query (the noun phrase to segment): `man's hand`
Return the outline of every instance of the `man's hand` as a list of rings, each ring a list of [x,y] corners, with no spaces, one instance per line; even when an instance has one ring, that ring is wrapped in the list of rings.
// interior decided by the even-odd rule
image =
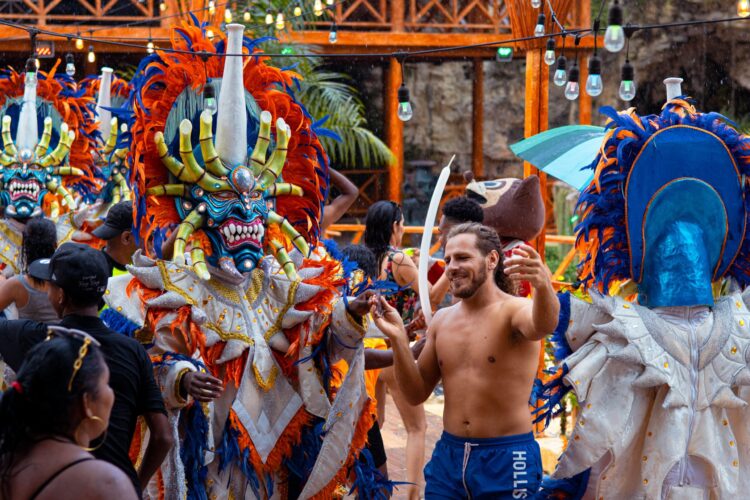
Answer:
[[[403,340],[408,344],[408,336],[401,317],[394,307],[388,304],[384,298],[379,296],[373,296],[370,300],[371,311],[376,325],[381,332],[393,343]]]
[[[181,393],[191,395],[196,401],[203,402],[209,402],[219,397],[223,390],[222,384],[220,380],[204,372],[188,372],[181,378]]]
[[[413,319],[407,324],[405,328],[409,336],[410,340],[414,340],[417,331],[426,329],[426,321],[422,310],[421,308],[416,311]]]
[[[504,262],[504,273],[515,282],[528,281],[534,289],[539,289],[551,286],[551,277],[548,269],[535,249],[525,243],[513,248],[511,257],[506,258]]]
[[[374,296],[375,292],[371,290],[366,290],[355,298],[353,301],[349,301],[347,307],[347,313],[357,317],[354,319],[359,319],[366,315],[370,310],[370,297]]]

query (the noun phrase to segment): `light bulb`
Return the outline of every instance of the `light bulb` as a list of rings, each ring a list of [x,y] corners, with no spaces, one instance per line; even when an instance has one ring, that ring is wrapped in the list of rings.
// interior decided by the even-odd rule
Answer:
[[[542,1],[540,0],[531,0],[531,4],[532,8],[539,9],[537,8],[541,7]]]
[[[274,23],[274,17],[270,9],[270,8],[266,11],[265,22],[266,25],[270,25]]]
[[[323,13],[323,9],[322,0],[314,0],[314,5],[313,9],[315,17],[320,17]]]
[[[553,77],[553,82],[556,86],[563,87],[567,82],[567,61],[565,56],[561,55],[557,60],[556,70]]]
[[[90,44],[89,49],[87,59],[89,63],[94,63],[96,59],[96,57],[93,46],[91,45]]]
[[[212,29],[207,29],[206,31],[206,35],[207,39],[211,40],[214,36],[214,33]]]
[[[552,38],[548,38],[546,45],[546,50],[544,56],[544,62],[549,66],[553,65],[556,61],[555,50],[555,40]]]
[[[625,44],[625,34],[622,27],[623,13],[618,0],[615,0],[610,8],[608,16],[608,26],[605,32],[604,45],[607,50],[614,53],[622,50]]]
[[[544,14],[540,12],[537,19],[537,23],[534,30],[534,36],[538,37],[543,36],[544,36],[545,32],[545,26],[546,18]]]
[[[167,6],[166,2],[162,1],[159,5],[159,9],[161,12],[165,12],[167,10]]]
[[[73,54],[69,53],[67,54],[66,55],[66,74],[71,77],[75,75],[76,68],[75,67]]]
[[[579,70],[576,64],[570,70],[568,77],[568,81],[566,85],[565,92],[565,97],[569,100],[575,100],[578,98],[580,90],[578,81],[579,77]]]
[[[627,60],[621,69],[621,81],[619,89],[619,98],[627,102],[632,100],[636,94],[636,85],[634,81],[634,68]]]
[[[39,70],[40,66],[40,60],[38,58],[34,58],[34,62],[35,64],[36,70]]]
[[[204,102],[204,109],[209,110],[213,116],[218,112],[218,105],[216,97],[215,89],[211,82],[207,82],[204,88],[203,96]]]
[[[215,13],[215,2],[212,0],[210,0],[208,3],[208,11],[210,15],[214,15]]]
[[[293,12],[294,16],[296,17],[300,17],[302,14],[302,8],[299,2],[295,5]]]
[[[233,20],[233,16],[230,8],[226,6],[224,13],[224,20],[226,24],[230,24]]]
[[[251,16],[250,12],[246,10],[243,14],[243,20],[244,22],[248,22],[251,20]]]
[[[285,29],[285,21],[283,12],[279,12],[277,15],[275,23],[275,28],[280,31]]]
[[[326,4],[330,6],[334,4],[334,0],[326,0]]]
[[[329,38],[328,36],[329,43],[333,44],[337,43],[338,39],[337,34],[337,29],[335,25],[333,25],[329,33]]]
[[[399,103],[397,111],[397,115],[400,120],[405,122],[410,120],[413,116],[413,110],[410,101],[409,91],[403,82],[401,86],[398,90],[398,97]]]
[[[748,17],[750,14],[750,0],[739,0],[737,4],[737,10],[738,16],[743,17]]]
[[[153,54],[154,52],[154,44],[152,40],[149,40],[147,44],[147,48],[146,50],[148,54]]]
[[[79,37],[75,39],[75,48],[79,50],[81,50],[84,48],[84,44],[83,40]]]
[[[29,86],[33,86],[37,84],[38,80],[37,75],[37,66],[34,58],[29,58],[26,63],[25,70],[25,85]]]
[[[599,96],[603,90],[603,84],[601,76],[601,61],[598,56],[594,55],[589,58],[588,65],[588,75],[586,83],[586,90],[587,94],[593,97]]]

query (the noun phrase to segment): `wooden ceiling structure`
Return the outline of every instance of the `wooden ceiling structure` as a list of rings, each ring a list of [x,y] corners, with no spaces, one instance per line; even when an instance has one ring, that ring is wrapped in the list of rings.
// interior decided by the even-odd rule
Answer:
[[[388,192],[390,200],[401,201],[403,178],[403,123],[397,118],[398,90],[401,83],[401,66],[397,58],[386,54],[428,50],[434,51],[408,60],[473,60],[473,111],[472,168],[478,179],[484,176],[482,145],[484,113],[483,84],[484,78],[482,61],[495,57],[496,46],[474,47],[443,51],[439,48],[496,43],[532,35],[539,10],[531,8],[531,0],[338,0],[324,15],[295,29],[289,29],[277,34],[282,42],[304,45],[321,54],[352,54],[354,58],[381,54],[387,65],[384,85],[385,139],[397,158],[388,170]],[[37,39],[55,39],[58,54],[78,51],[73,42],[77,35],[108,41],[123,42],[137,46],[122,46],[85,41],[84,52],[91,43],[97,51],[142,54],[149,37],[158,43],[169,39],[169,30],[191,11],[200,19],[208,18],[208,0],[9,0],[0,4],[0,22],[9,21],[69,35],[68,39],[39,34]],[[543,61],[544,39],[513,43],[514,57],[526,58],[525,136],[530,136],[547,128],[547,114],[549,69]],[[566,29],[591,27],[590,1],[586,0],[549,0]],[[0,26],[0,53],[21,55],[31,51],[29,34],[10,26]],[[224,2],[218,0],[210,20],[217,25],[223,20],[226,5],[236,15],[249,8],[256,13],[265,11],[265,4],[245,0]],[[591,123],[591,99],[582,91],[579,103],[580,123]],[[338,28],[338,43],[329,44],[328,37],[332,19]],[[594,40],[590,36],[582,39],[577,50],[590,51]],[[547,12],[547,32],[556,31],[545,0],[543,9]],[[313,0],[303,0],[303,8],[310,11]],[[580,81],[586,80],[586,65],[582,63]],[[263,24],[253,26],[265,36],[267,28]],[[526,176],[534,171],[533,166],[525,165]],[[96,72],[95,64],[86,67],[88,73]]]

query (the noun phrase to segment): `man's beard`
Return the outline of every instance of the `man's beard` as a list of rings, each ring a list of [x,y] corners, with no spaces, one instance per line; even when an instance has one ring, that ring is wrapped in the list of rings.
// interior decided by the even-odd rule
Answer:
[[[487,278],[487,271],[483,266],[475,277],[469,284],[461,288],[456,288],[452,290],[453,296],[462,299],[466,299],[472,297],[484,283]]]

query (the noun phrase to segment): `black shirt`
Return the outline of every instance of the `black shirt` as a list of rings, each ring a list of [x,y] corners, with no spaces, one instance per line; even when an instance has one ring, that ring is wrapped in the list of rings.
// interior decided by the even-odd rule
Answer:
[[[107,261],[109,268],[110,273],[110,277],[112,277],[115,269],[122,271],[126,271],[126,267],[120,264],[116,261],[103,249],[101,250]]]
[[[73,315],[68,315],[61,321],[60,326],[78,329],[87,332],[100,342],[102,352],[110,370],[110,387],[114,390],[115,397],[105,441],[92,455],[113,464],[121,469],[129,476],[140,495],[140,487],[135,469],[129,458],[129,449],[135,430],[137,417],[146,413],[158,412],[166,414],[160,391],[154,379],[152,366],[149,356],[139,342],[109,329],[98,317]],[[18,371],[26,352],[37,343],[43,341],[46,337],[47,328],[44,324],[27,320],[0,320],[0,353],[5,361],[13,370]]]

